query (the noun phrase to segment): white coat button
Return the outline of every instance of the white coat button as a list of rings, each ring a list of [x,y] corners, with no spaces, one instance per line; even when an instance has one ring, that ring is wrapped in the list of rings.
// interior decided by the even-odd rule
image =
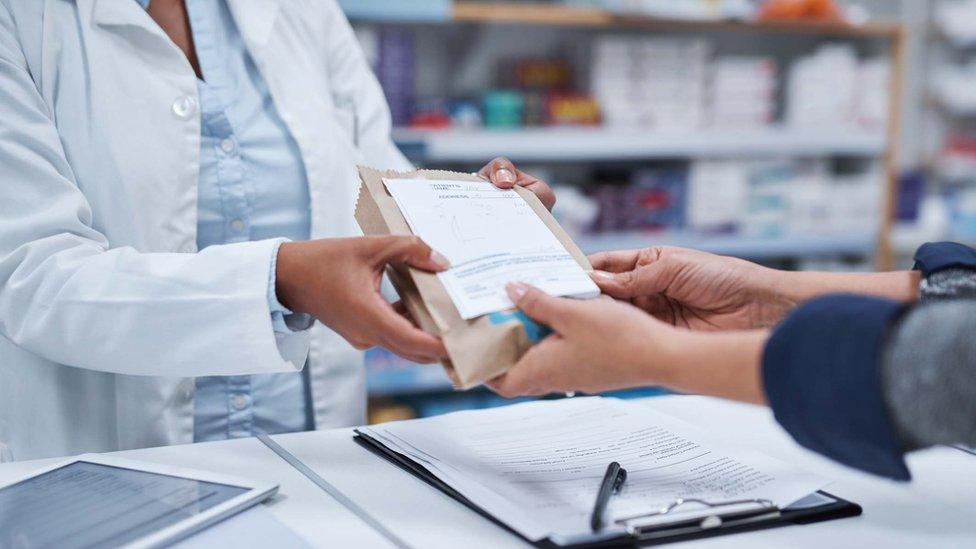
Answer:
[[[232,397],[232,405],[236,410],[240,410],[244,409],[247,405],[247,398],[243,395],[239,394]]]
[[[242,232],[245,228],[244,222],[240,219],[234,219],[230,224],[232,230],[238,233]]]
[[[191,380],[186,380],[180,383],[180,388],[181,394],[184,400],[190,401],[194,397],[195,389],[195,383]]]
[[[172,110],[175,116],[184,120],[188,120],[196,113],[197,105],[196,99],[190,96],[182,96],[175,100],[172,106]]]
[[[235,149],[235,144],[233,140],[229,138],[221,140],[220,147],[223,152],[228,154],[232,153]]]

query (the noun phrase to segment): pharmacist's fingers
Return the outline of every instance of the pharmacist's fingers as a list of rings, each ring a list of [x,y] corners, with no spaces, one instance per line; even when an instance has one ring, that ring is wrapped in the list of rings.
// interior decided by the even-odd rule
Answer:
[[[419,327],[419,325],[413,317],[402,300],[392,303],[392,306],[395,312],[412,323],[414,325]]]
[[[407,358],[415,358],[434,359],[447,356],[447,352],[440,338],[425,332],[414,326],[412,322],[397,313],[392,306],[377,296],[377,305],[371,312],[368,322],[374,329],[379,344],[400,356]]]
[[[493,160],[480,170],[478,175],[487,179],[496,186],[503,189],[509,189],[515,186],[518,179],[518,171],[512,162],[505,158],[499,157]]]
[[[449,268],[450,264],[446,257],[431,248],[420,238],[416,236],[399,236],[367,237],[376,248],[373,258],[373,265],[384,265],[388,263],[405,263],[413,267],[433,272],[439,272]]]
[[[436,357],[422,356],[404,356],[400,357],[403,358],[410,362],[422,365],[428,365],[435,364],[439,363],[441,359]],[[401,365],[407,367],[410,365]]]
[[[535,194],[546,208],[551,211],[554,206],[556,201],[555,194],[546,182],[527,174],[519,171],[519,177],[515,185],[523,187]]]
[[[414,326],[418,328],[423,329],[417,320],[406,307],[402,300],[391,304],[395,312],[408,321]]]
[[[569,323],[578,312],[574,302],[570,300],[551,296],[535,287],[519,282],[514,282],[506,285],[506,292],[513,303],[521,310],[532,319],[550,327],[558,332]]]
[[[515,186],[524,187],[535,195],[549,211],[554,207],[556,200],[555,194],[546,182],[538,178],[517,169],[511,161],[502,157],[498,157],[490,162],[479,171],[478,175],[490,181],[496,186],[503,189],[509,189]]]

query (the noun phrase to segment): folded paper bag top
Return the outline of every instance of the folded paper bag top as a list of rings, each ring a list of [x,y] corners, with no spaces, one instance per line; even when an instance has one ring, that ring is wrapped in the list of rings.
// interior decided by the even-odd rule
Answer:
[[[511,310],[493,313],[467,320],[462,317],[439,276],[401,265],[387,267],[387,273],[408,310],[423,330],[441,336],[450,357],[442,363],[454,386],[459,389],[470,388],[504,373],[536,342],[546,334],[546,329],[534,323],[519,311]],[[420,170],[409,172],[381,171],[360,166],[359,172],[362,184],[357,202],[355,216],[364,233],[371,236],[413,234],[407,220],[384,183],[384,179],[405,179],[484,182],[476,175],[445,171]],[[517,186],[516,191],[585,272],[593,270],[586,257],[532,192]]]

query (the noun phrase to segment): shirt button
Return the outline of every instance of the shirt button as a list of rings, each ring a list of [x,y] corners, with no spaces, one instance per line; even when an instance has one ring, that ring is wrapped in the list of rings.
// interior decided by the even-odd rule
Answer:
[[[196,99],[190,96],[182,96],[175,100],[172,106],[172,110],[175,116],[181,119],[186,120],[190,119],[196,112],[197,104]]]
[[[230,224],[232,231],[240,233],[245,229],[245,223],[240,219],[235,219]]]
[[[245,396],[240,394],[236,394],[232,399],[232,405],[236,410],[240,410],[244,409],[247,405],[247,400]]]
[[[223,152],[228,154],[232,153],[235,149],[235,143],[232,139],[226,138],[221,141],[220,147]]]
[[[190,380],[184,380],[180,385],[180,390],[184,400],[190,401],[194,397],[195,389],[195,385],[194,381]]]

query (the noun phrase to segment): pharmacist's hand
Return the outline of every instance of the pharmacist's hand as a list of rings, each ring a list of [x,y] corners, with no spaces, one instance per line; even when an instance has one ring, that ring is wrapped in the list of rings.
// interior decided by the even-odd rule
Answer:
[[[556,198],[554,193],[547,183],[535,177],[520,171],[508,159],[499,157],[490,162],[477,173],[487,179],[500,188],[509,189],[515,186],[525,187],[537,196],[547,209],[551,210],[555,204]]]
[[[628,301],[666,323],[679,327],[705,331],[751,329],[773,326],[797,304],[781,293],[782,273],[742,260],[693,250],[667,247],[654,247],[646,249],[595,254],[589,258],[595,270],[592,276],[603,292],[615,298]]]
[[[509,284],[508,289],[510,298],[529,317],[552,328],[555,333],[534,346],[506,373],[486,383],[492,390],[505,397],[576,391],[594,393],[653,384],[658,382],[664,369],[670,365],[675,352],[675,336],[680,330],[658,321],[629,304],[604,298],[583,301],[549,296],[540,290],[523,284]]]
[[[279,301],[292,311],[309,314],[338,333],[359,350],[381,345],[402,357],[421,363],[430,363],[448,355],[441,340],[417,328],[381,296],[380,286],[385,266],[391,263],[402,263],[425,271],[438,272],[449,267],[447,260],[415,236],[385,236],[321,240],[285,243],[279,247],[276,271],[276,290]]]

